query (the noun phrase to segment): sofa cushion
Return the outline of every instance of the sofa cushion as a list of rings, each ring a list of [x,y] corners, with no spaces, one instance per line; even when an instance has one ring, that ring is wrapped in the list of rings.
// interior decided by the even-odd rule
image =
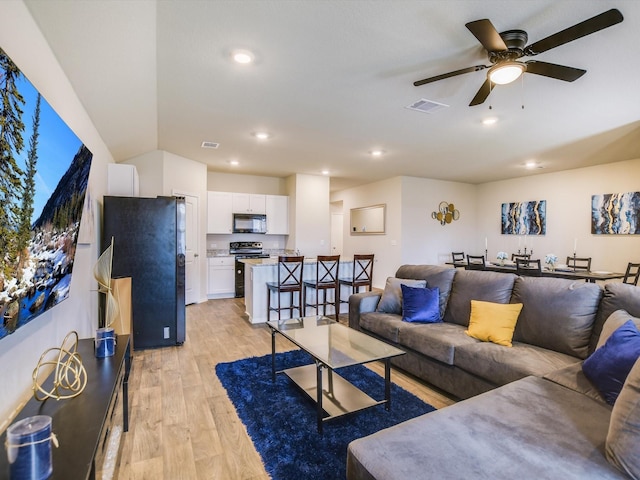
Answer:
[[[541,378],[529,377],[524,379],[356,440],[349,444],[347,458],[347,479],[352,480],[371,479],[390,480],[423,479],[555,479],[572,480],[626,478],[605,459],[603,440],[607,433],[611,407]]]
[[[399,328],[402,323],[402,317],[398,315],[375,312],[367,312],[360,315],[360,328],[372,332],[385,339],[394,342],[398,342],[398,334]]]
[[[402,284],[401,286],[402,292],[402,320],[408,322],[433,323],[441,322],[439,304],[439,289],[436,287],[432,289],[427,287],[417,288]]]
[[[385,286],[382,296],[376,310],[379,312],[397,314],[401,314],[402,310],[402,295],[401,286],[402,284],[416,287],[426,287],[426,280],[405,279],[392,277],[388,277]]]
[[[529,375],[542,376],[554,370],[565,367],[579,361],[577,358],[561,353],[535,346],[514,342],[512,348],[506,348],[492,343],[481,342],[473,344],[460,345],[455,348],[454,365],[478,376],[490,380],[496,384],[501,385],[514,381]]]
[[[640,332],[632,320],[629,320],[611,334],[602,347],[599,348],[583,362],[583,370],[585,374],[594,384],[605,398],[610,405],[614,404],[631,369],[640,356]]]
[[[465,332],[470,336],[482,341],[487,341],[508,347],[512,347],[512,339],[515,326],[520,312],[522,308],[522,304],[502,304],[472,300],[469,327]]]
[[[619,469],[635,479],[640,479],[640,360],[636,361],[612,410],[610,423],[605,445],[606,458]]]
[[[466,270],[458,270],[454,278],[452,289],[444,319],[445,322],[449,322],[468,327],[470,315],[471,300],[478,300],[497,303],[509,303],[516,275],[488,271]],[[428,286],[432,286],[428,281]]]
[[[590,353],[595,350],[603,325],[612,313],[620,309],[624,309],[632,315],[636,317],[640,317],[640,287],[616,282],[609,282],[605,284],[602,299],[600,303],[590,342]]]
[[[524,304],[515,330],[514,340],[542,347],[584,359],[588,354],[588,348],[592,327],[594,323],[602,291],[601,286],[591,283],[563,279],[530,277],[518,277],[514,285],[511,302]]]
[[[637,327],[640,328],[640,318],[632,316],[625,310],[620,310],[613,312],[605,322],[602,328],[596,348],[599,348],[604,345],[613,332],[629,320],[632,320]]]
[[[582,370],[582,362],[578,362],[563,368],[555,370],[543,376],[544,379],[551,381],[580,393],[588,396],[600,402],[606,403],[605,399],[591,381],[587,378]]]
[[[449,365],[453,365],[454,359],[454,351],[459,345],[474,344],[479,341],[470,337],[464,333],[465,327],[450,323],[418,324],[403,322],[399,329],[398,341],[403,345],[422,354]]]
[[[417,279],[422,279],[426,280],[428,288],[433,288],[437,287],[440,292],[439,305],[440,303],[440,317],[443,318],[450,294],[454,277],[456,273],[456,269],[443,266],[433,265],[403,265],[396,271],[396,277],[400,278]]]

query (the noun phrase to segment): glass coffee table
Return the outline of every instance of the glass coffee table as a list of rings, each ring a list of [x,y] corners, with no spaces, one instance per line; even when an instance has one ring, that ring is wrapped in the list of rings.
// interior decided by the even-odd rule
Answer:
[[[317,431],[322,434],[323,422],[337,417],[377,405],[384,404],[386,409],[390,409],[391,400],[390,361],[392,357],[401,355],[405,352],[386,343],[323,316],[314,316],[302,318],[270,321],[266,325],[271,329],[272,341],[272,376],[274,382],[277,373],[284,373],[317,403]],[[385,364],[385,400],[375,400],[340,376],[334,370],[339,368],[368,363],[382,359]],[[275,338],[276,334],[282,335],[313,357],[315,363],[277,372]]]

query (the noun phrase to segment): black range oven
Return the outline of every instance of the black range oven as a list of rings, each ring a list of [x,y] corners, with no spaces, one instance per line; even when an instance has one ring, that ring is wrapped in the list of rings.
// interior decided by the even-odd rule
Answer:
[[[230,242],[229,253],[235,256],[235,297],[240,298],[244,297],[244,282],[245,264],[239,261],[240,259],[247,258],[269,258],[269,255],[263,253],[263,247],[262,242]]]

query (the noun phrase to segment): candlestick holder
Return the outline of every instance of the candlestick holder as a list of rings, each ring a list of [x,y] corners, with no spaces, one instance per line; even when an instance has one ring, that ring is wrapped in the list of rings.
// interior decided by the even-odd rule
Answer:
[[[488,251],[489,250],[485,249],[485,263],[488,259]]]
[[[573,260],[573,271],[576,272],[576,252],[574,249]]]

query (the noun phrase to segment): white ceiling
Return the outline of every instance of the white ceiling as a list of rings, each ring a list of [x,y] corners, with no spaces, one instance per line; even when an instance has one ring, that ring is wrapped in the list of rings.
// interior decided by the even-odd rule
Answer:
[[[640,158],[640,40],[640,3],[636,0],[509,0],[404,1],[396,0],[211,0],[207,1],[163,0],[24,0],[116,161],[122,161],[159,148],[207,164],[210,171],[284,177],[294,173],[313,174],[329,169],[332,190],[401,175],[477,183],[636,158]],[[483,106],[467,106],[485,79],[485,70],[414,88],[412,81],[479,64],[489,64],[485,52],[464,23],[488,17],[499,31],[521,28],[529,33],[529,44],[615,6],[625,17],[624,22],[534,57],[538,60],[587,69],[587,73],[573,84],[526,73],[523,81],[495,89]],[[430,115],[404,108],[422,98],[450,105]],[[230,61],[230,52],[238,47],[254,51],[256,63],[244,67]],[[261,143],[250,134],[264,128],[274,136]],[[545,168],[529,172],[522,165],[533,158]],[[492,127],[482,126],[481,119],[495,115],[500,121]],[[386,155],[375,160],[367,153],[374,148],[384,149]],[[202,141],[220,142],[218,150],[200,148]]]

